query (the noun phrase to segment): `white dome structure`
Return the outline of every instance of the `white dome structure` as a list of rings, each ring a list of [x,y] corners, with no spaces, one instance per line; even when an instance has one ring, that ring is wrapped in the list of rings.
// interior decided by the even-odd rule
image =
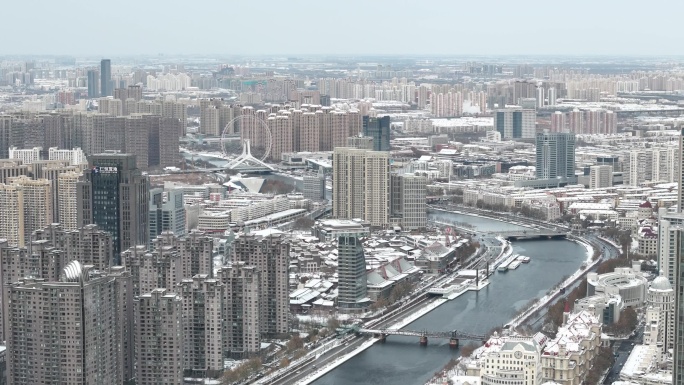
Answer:
[[[673,289],[669,281],[666,277],[662,276],[659,276],[653,280],[650,286],[649,290],[664,291],[672,291]]]

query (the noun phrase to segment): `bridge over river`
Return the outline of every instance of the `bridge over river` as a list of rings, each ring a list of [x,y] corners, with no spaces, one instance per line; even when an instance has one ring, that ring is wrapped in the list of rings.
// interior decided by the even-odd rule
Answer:
[[[543,239],[558,239],[567,237],[568,232],[564,230],[544,229],[524,229],[526,230],[506,231],[490,232],[488,233],[494,236],[500,236],[508,240],[518,240]]]
[[[428,338],[432,338],[449,339],[449,344],[450,348],[457,348],[459,345],[459,340],[462,339],[478,341],[485,341],[486,339],[484,335],[475,334],[463,332],[457,330],[447,331],[432,331],[424,330],[420,331],[401,329],[378,329],[352,328],[349,331],[359,334],[371,334],[377,338],[384,342],[388,336],[393,335],[418,337],[420,345],[426,346],[428,342]]]

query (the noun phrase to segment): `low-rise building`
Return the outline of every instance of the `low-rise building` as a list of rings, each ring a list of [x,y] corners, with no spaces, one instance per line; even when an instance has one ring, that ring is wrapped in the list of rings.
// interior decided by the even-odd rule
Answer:
[[[541,357],[541,365],[542,369],[541,376],[543,381],[553,381],[562,385],[580,385],[583,381],[589,368],[593,365],[593,360],[598,353],[601,345],[601,322],[589,309],[570,315],[566,314],[565,324],[559,328],[556,337],[547,343]]]

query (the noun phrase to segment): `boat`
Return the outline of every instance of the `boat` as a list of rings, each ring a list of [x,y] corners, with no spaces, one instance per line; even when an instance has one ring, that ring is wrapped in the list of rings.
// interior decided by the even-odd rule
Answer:
[[[501,264],[503,265],[501,265],[496,269],[500,272],[506,272],[508,270],[508,266]]]
[[[531,259],[529,259],[531,258],[523,255],[521,255],[516,259],[519,261],[523,263],[529,263]]]
[[[517,269],[521,264],[521,262],[517,260],[511,262],[508,267],[510,269]]]

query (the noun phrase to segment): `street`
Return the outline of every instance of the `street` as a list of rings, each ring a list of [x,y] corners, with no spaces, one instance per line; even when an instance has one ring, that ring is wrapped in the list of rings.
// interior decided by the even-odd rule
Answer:
[[[628,339],[623,341],[616,341],[613,345],[613,351],[616,355],[614,363],[606,377],[603,383],[607,385],[611,384],[615,381],[619,381],[619,375],[634,346],[642,342],[643,334],[643,326],[640,326],[635,334]]]

